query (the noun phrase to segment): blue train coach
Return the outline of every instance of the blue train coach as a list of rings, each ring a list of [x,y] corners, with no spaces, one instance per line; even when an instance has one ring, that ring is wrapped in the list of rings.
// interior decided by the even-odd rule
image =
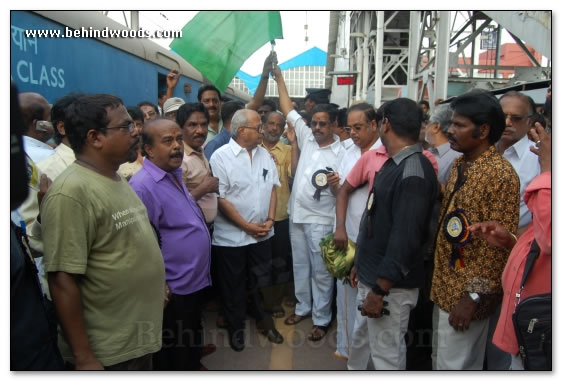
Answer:
[[[59,30],[62,35],[68,30],[88,29],[103,30],[124,30],[128,28],[94,11],[11,11],[11,79],[17,86],[20,92],[30,91],[40,93],[51,103],[60,97],[71,92],[98,93],[114,94],[122,98],[126,105],[133,105],[146,100],[156,103],[158,92],[166,90],[166,76],[170,70],[177,69],[181,74],[174,96],[181,97],[187,102],[197,102],[197,91],[206,81],[199,71],[182,58],[146,38],[98,38],[34,37],[28,32],[37,30],[54,31]],[[228,99],[237,100],[247,103],[252,97],[236,89],[228,88],[224,95]]]

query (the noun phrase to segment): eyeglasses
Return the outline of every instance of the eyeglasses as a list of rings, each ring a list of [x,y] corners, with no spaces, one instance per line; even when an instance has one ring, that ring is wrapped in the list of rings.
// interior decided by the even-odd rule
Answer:
[[[136,126],[134,122],[130,122],[129,124],[120,126],[112,127],[107,127],[102,130],[119,129],[123,129],[123,130],[127,129],[129,133],[131,133],[136,130]]]
[[[323,128],[327,126],[328,126],[328,122],[324,121],[311,121],[311,127],[315,127],[315,126],[319,125],[319,127]]]
[[[510,119],[513,123],[518,123],[527,118],[531,117],[531,115],[526,116],[512,115],[508,114],[504,114],[505,121],[506,119]]]
[[[256,127],[244,126],[240,126],[243,128],[247,128],[255,130],[259,133],[263,131],[264,126],[262,124]]]

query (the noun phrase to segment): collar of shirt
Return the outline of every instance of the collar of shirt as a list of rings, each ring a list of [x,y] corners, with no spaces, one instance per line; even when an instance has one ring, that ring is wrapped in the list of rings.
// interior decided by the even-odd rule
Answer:
[[[534,142],[530,140],[529,139],[527,135],[524,135],[520,140],[508,148],[507,148],[505,152],[505,156],[510,153],[514,152],[518,159],[522,159],[526,153],[526,151],[529,151],[529,147],[535,144],[534,143]]]
[[[339,150],[344,150],[344,147],[343,147],[339,137],[337,135],[333,135],[334,141],[334,142],[327,146],[321,147],[317,144],[317,148],[320,149],[326,149],[328,146],[332,150],[335,155],[339,155],[337,154],[341,151]],[[311,141],[316,143],[315,137],[311,134],[308,139]]]
[[[432,147],[433,150],[428,150],[430,151],[434,154],[440,157],[444,156],[449,150],[451,150],[449,141],[437,147]]]
[[[60,143],[55,150],[59,155],[66,157],[75,157],[74,150],[73,152],[72,148],[63,143]]]
[[[420,143],[417,143],[410,146],[408,146],[403,149],[393,156],[392,158],[396,165],[399,165],[402,160],[403,160],[412,154],[418,152],[422,153],[422,147]]]
[[[214,131],[208,123],[208,133],[211,132],[211,133],[216,135],[220,133],[222,131],[223,127],[223,122],[221,118],[219,121],[218,128],[218,132],[215,132],[215,129]]]
[[[260,145],[268,151],[270,152],[273,151],[281,151],[283,150],[283,146],[286,146],[279,140],[271,149],[267,149],[269,148],[265,146],[263,142]]]
[[[243,152],[247,153],[248,152],[246,148],[244,148],[237,143],[233,138],[231,138],[228,144],[234,155],[237,156],[241,153]],[[252,149],[252,154],[253,158],[256,153],[257,149],[258,146]]]
[[[184,154],[188,156],[194,154],[200,157],[204,156],[203,155],[203,151],[201,147],[199,148],[201,149],[197,150],[194,149],[185,142],[184,143]]]
[[[182,183],[181,177],[182,171],[181,167],[172,171],[169,173],[163,170],[154,164],[150,159],[146,158],[143,163],[143,167],[151,176],[157,183],[166,177],[167,174],[170,174],[175,177],[179,184],[181,185]]]
[[[32,137],[24,135],[23,137],[24,143],[24,151],[25,149],[25,145],[34,146],[39,147],[45,149],[54,150],[52,147],[47,144]]]

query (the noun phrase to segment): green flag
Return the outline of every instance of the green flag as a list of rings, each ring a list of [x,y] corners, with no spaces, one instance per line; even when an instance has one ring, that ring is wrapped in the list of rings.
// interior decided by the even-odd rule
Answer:
[[[279,38],[283,38],[280,11],[200,11],[193,19],[186,24],[182,30],[182,37],[174,39],[169,47],[184,58],[216,86],[221,92],[225,90],[245,61],[257,50],[267,42]]]

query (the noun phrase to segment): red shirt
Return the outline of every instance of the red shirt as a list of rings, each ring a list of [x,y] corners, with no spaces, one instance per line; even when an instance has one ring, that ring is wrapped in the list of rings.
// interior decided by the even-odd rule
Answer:
[[[519,292],[527,257],[532,243],[535,237],[540,249],[540,253],[533,266],[527,280],[521,297],[521,301],[530,296],[552,292],[551,278],[551,172],[544,172],[534,178],[525,191],[524,199],[533,216],[532,222],[525,233],[520,237],[512,250],[502,276],[503,298],[501,312],[493,338],[493,343],[502,350],[511,354],[518,354],[518,345],[512,319],[515,308],[516,299],[515,295]]]
[[[350,172],[346,178],[346,180],[352,187],[356,188],[369,181],[369,190],[371,190],[373,185],[374,176],[382,167],[389,157],[384,145],[382,145],[375,150],[370,150],[364,153]],[[438,172],[438,164],[433,154],[426,150],[423,150],[423,154],[428,158],[437,174]]]

